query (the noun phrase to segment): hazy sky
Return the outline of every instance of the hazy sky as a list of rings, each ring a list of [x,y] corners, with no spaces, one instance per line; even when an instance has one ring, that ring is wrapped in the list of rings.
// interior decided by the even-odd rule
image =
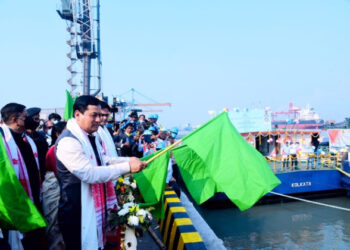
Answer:
[[[160,102],[169,102],[173,105],[160,114],[160,122],[166,126],[179,125],[189,122],[196,125],[209,119],[208,110],[237,107],[262,108],[268,106],[275,110],[287,109],[289,101],[303,107],[310,103],[323,118],[341,121],[350,114],[348,101],[350,93],[350,1],[340,0],[258,0],[254,1],[212,0],[143,0],[135,1],[101,0],[101,29],[103,72],[103,92],[109,96],[121,94],[132,88]],[[28,107],[37,106],[44,108],[63,107],[65,102],[65,89],[69,89],[67,67],[69,62],[66,56],[68,52],[66,24],[55,12],[59,1],[37,0],[0,0],[0,42],[1,54],[0,67],[1,107],[6,103],[15,101],[24,104]]]

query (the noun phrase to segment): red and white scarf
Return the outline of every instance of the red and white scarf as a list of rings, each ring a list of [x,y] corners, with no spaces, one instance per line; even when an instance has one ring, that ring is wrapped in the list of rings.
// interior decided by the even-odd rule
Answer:
[[[7,154],[16,173],[19,180],[27,194],[29,198],[33,201],[33,198],[28,175],[27,168],[25,162],[15,141],[8,126],[2,123],[1,127],[4,132],[4,142],[7,150]],[[39,180],[41,184],[40,176],[40,172],[38,156],[37,148],[33,140],[28,136],[24,134],[24,137],[30,145],[31,147],[36,161],[39,174]],[[40,191],[40,200],[41,198],[41,189]]]
[[[115,191],[112,182],[93,184],[82,183],[81,187],[82,227],[81,236],[82,242],[82,249],[95,249],[99,248],[103,249],[106,241],[105,233],[106,223],[106,207],[107,211],[117,205],[117,201]],[[80,128],[75,119],[70,119],[67,124],[67,129],[80,141],[85,153],[92,165],[98,167],[98,166],[95,154],[86,132]],[[102,156],[103,148],[95,136],[95,140],[102,166],[106,165]],[[104,184],[106,188],[106,196],[104,193]],[[92,134],[96,136],[97,132]],[[108,199],[105,202],[105,196]],[[97,229],[97,236],[96,233],[96,227]]]

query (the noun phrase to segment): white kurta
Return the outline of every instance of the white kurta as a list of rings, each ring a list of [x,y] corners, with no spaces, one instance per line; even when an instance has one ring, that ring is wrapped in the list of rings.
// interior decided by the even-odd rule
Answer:
[[[103,183],[115,180],[122,175],[130,172],[129,158],[120,158],[110,157],[102,154],[100,155],[102,163],[106,163],[102,166],[96,166],[96,160],[91,146],[85,137],[87,137],[86,133],[77,124],[73,118],[72,120],[68,121],[67,127],[78,139],[78,140],[72,137],[65,137],[61,139],[57,145],[56,155],[58,160],[74,175],[81,180],[81,210],[82,218],[81,233],[82,249],[94,249],[103,248],[103,244],[101,247],[101,235],[98,235],[97,230],[97,224],[95,211],[94,200],[91,192],[91,188],[90,184],[97,183]],[[96,143],[99,152],[102,152],[102,146]]]

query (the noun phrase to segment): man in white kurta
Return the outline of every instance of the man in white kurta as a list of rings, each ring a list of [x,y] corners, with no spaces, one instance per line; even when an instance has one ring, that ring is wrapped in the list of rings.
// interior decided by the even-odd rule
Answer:
[[[100,102],[97,98],[90,96],[81,96],[76,99],[73,108],[74,114],[74,118],[68,121],[66,131],[57,139],[56,146],[57,171],[61,192],[61,197],[59,205],[58,219],[60,227],[65,243],[67,249],[103,249],[105,241],[105,227],[107,210],[115,203],[115,196],[110,196],[114,191],[113,186],[110,182],[117,179],[121,175],[131,172],[138,172],[145,168],[146,164],[133,157],[128,159],[111,157],[103,154],[103,150],[96,133],[100,124],[101,114]]]

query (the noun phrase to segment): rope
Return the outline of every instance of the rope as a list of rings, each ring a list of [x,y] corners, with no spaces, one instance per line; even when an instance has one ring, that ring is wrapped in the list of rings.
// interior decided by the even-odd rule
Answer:
[[[347,172],[341,169],[341,168],[336,167],[334,168],[348,177],[350,177],[350,174]]]
[[[309,203],[316,205],[332,208],[345,211],[350,212],[350,209],[338,206],[328,204],[324,203],[316,202],[317,201],[312,201],[300,198],[287,195],[285,195],[280,193],[272,192],[272,191],[269,193],[276,195],[291,199],[292,199],[304,202]]]

